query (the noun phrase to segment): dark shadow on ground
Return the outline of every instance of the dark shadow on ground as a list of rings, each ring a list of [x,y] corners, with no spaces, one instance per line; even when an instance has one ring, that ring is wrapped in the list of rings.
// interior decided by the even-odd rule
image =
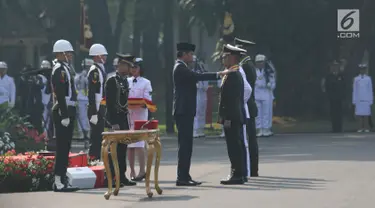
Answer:
[[[375,134],[360,134],[353,133],[349,134],[319,134],[277,135],[267,138],[259,138],[260,156],[261,163],[278,163],[287,162],[310,161],[374,161],[375,155]],[[228,158],[224,139],[194,139],[194,150],[192,159],[193,163],[228,163]],[[162,165],[177,165],[177,143],[174,141],[169,141],[164,144],[163,148]]]

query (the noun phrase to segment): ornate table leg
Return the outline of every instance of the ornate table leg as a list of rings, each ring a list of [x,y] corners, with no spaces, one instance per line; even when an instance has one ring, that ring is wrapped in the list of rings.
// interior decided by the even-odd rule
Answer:
[[[146,188],[146,192],[149,198],[151,198],[153,195],[150,188],[150,179],[151,171],[153,160],[154,153],[155,151],[154,144],[151,143],[149,144],[148,145],[147,151],[148,155],[147,164],[146,175],[145,182]]]
[[[107,201],[110,197],[112,193],[112,175],[111,170],[109,165],[109,161],[108,154],[109,143],[107,140],[103,140],[102,143],[102,150],[101,148],[102,154],[102,159],[104,164],[107,177],[108,185],[108,190],[104,195],[104,196]]]
[[[117,147],[118,143],[117,142],[113,142],[110,146],[111,155],[114,168],[115,174],[116,183],[116,187],[113,193],[116,197],[118,195],[120,187],[120,175],[118,159],[117,154]]]
[[[155,188],[158,194],[161,195],[163,191],[162,190],[159,186],[158,176],[160,164],[161,158],[161,150],[162,152],[161,146],[161,142],[159,137],[155,140],[154,147],[155,145],[156,158],[155,162],[154,177]]]

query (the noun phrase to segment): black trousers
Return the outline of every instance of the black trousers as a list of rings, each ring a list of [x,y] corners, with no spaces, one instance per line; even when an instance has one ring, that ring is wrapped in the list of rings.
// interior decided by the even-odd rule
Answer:
[[[117,156],[119,165],[120,177],[120,181],[122,181],[126,180],[125,171],[126,173],[127,167],[126,161],[127,151],[127,145],[125,144],[118,144],[117,147]],[[120,130],[129,130],[129,125],[126,114],[121,114],[119,117],[121,122],[118,122],[118,124],[120,128]],[[115,177],[115,173],[113,164],[112,159],[110,154],[109,157],[110,166],[113,178]]]
[[[231,168],[233,172],[232,172],[234,177],[243,177],[244,175],[244,164],[243,159],[244,161],[243,150],[244,148],[243,139],[241,136],[241,130],[243,133],[243,125],[239,123],[235,122],[232,122],[230,127],[228,128],[224,128],[227,147],[228,154],[231,164]]]
[[[343,111],[342,113],[343,104],[342,99],[331,99],[330,102],[330,112],[332,127],[332,131],[335,132],[342,132],[342,125],[343,115],[342,117]]]
[[[176,127],[177,125],[178,133],[178,157],[177,176],[177,180],[186,181],[191,180],[190,172],[191,160],[193,145],[193,130],[194,116],[188,115],[175,115]]]
[[[62,176],[60,177],[65,177],[69,161],[69,153],[70,151],[73,134],[74,127],[74,123],[76,116],[76,108],[72,106],[69,106],[68,109],[70,122],[68,126],[66,127],[61,124],[62,119],[63,119],[59,113],[59,109],[53,110],[53,121],[55,129],[56,143],[55,167],[55,175]]]
[[[101,157],[101,149],[102,137],[102,133],[104,130],[105,122],[103,118],[103,117],[105,114],[105,106],[100,105],[99,111],[98,114],[98,123],[95,125],[90,122],[91,131],[90,134],[90,144],[89,155],[95,157],[96,159],[100,159]],[[90,120],[92,115],[89,112],[88,115],[88,119]]]
[[[259,150],[258,141],[256,135],[256,128],[255,117],[250,117],[250,119],[248,119],[247,126],[248,142],[248,146],[250,158],[250,174],[251,176],[258,175],[259,163]]]

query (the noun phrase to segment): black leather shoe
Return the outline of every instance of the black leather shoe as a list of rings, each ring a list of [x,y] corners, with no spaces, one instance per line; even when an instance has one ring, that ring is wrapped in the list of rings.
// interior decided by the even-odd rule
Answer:
[[[127,178],[122,180],[121,179],[121,184],[125,186],[135,186],[136,184],[136,182],[129,180]]]
[[[248,178],[247,177],[243,177],[243,180],[245,183],[248,182]]]
[[[202,184],[203,183],[199,182],[192,180],[185,180],[187,181],[183,180],[177,180],[176,182],[176,186],[198,186]]]
[[[53,184],[53,191],[56,192],[75,192],[79,190],[79,188],[77,187],[70,186],[66,186],[60,189],[57,188],[55,184]]]
[[[229,178],[220,181],[221,184],[224,185],[240,185],[244,184],[244,180],[243,177],[237,177],[231,176],[233,177],[227,177]]]
[[[138,176],[132,179],[134,181],[140,182],[141,181],[144,179],[145,179],[146,173],[145,174]]]

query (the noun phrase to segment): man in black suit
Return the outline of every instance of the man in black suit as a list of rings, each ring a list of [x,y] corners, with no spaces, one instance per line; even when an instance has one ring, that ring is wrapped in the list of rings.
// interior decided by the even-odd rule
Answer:
[[[178,142],[179,146],[178,153],[177,182],[176,180],[176,186],[196,186],[201,184],[200,182],[194,181],[190,175],[190,170],[193,140],[193,128],[194,118],[196,111],[197,81],[210,80],[215,80],[219,79],[222,72],[214,73],[198,73],[191,70],[186,66],[193,61],[193,56],[195,49],[195,45],[188,43],[177,43],[177,59],[173,71],[174,93],[174,111],[173,113],[178,131]]]
[[[244,81],[240,72],[239,71],[240,67],[239,66],[241,54],[244,50],[236,47],[228,47],[224,46],[223,57],[223,63],[226,69],[228,69],[232,72],[224,76],[222,81],[220,98],[219,111],[220,121],[224,126],[225,135],[227,146],[228,155],[231,163],[231,171],[229,176],[225,179],[220,181],[222,185],[235,185],[244,183],[244,177],[246,177],[244,169],[245,168],[243,160],[245,159],[243,155],[243,148],[244,142],[241,133],[243,130],[243,126],[246,122],[246,117],[244,101]]]
[[[255,83],[257,78],[256,71],[254,65],[251,60],[251,57],[244,53],[240,65],[243,69],[246,75],[247,80],[253,90],[250,98],[248,101],[248,108],[250,115],[250,119],[247,119],[247,124],[248,144],[250,159],[249,157],[250,163],[250,177],[258,177],[259,157],[259,150],[258,143],[256,135],[256,126],[255,119],[258,114],[258,110],[255,101]],[[248,48],[256,44],[253,42],[236,38],[235,39],[235,45],[239,47],[243,48],[249,52]]]

